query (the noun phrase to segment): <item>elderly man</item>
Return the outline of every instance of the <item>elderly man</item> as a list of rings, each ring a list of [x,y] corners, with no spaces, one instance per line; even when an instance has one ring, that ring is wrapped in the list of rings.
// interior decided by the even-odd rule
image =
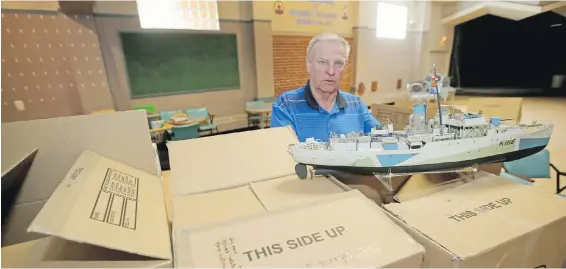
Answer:
[[[307,49],[306,65],[309,78],[308,82],[300,88],[284,92],[273,105],[271,127],[291,126],[301,142],[311,137],[328,142],[330,133],[338,133],[345,134],[353,131],[366,133],[380,124],[371,114],[366,106],[359,97],[340,90],[339,85],[343,75],[350,50],[350,46],[345,39],[338,35],[330,33],[324,33],[316,36],[312,39]]]

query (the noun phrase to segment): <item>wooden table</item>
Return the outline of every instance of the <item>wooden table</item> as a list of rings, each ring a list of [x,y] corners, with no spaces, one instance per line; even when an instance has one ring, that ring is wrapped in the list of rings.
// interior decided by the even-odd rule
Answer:
[[[263,107],[251,108],[247,108],[246,111],[249,114],[259,114],[260,116],[260,125],[259,127],[263,129],[264,127],[265,116],[268,116],[272,111],[272,106],[261,106]]]
[[[184,121],[177,122],[171,121],[167,121],[167,125],[168,124],[176,126],[188,125],[190,124],[197,123],[202,124],[207,123],[208,118],[199,118],[197,119],[192,119]]]
[[[409,100],[410,94],[405,90],[396,90],[398,91],[384,92],[365,92],[360,98],[367,106],[371,106],[373,104],[386,104],[393,103],[397,101],[405,100]]]
[[[173,126],[180,126],[192,124],[197,122],[200,124],[206,123],[208,119],[204,118],[198,118],[200,119],[189,120],[180,122],[166,121],[162,127],[153,129],[150,129],[150,133],[154,133],[163,132],[169,130],[173,128]]]

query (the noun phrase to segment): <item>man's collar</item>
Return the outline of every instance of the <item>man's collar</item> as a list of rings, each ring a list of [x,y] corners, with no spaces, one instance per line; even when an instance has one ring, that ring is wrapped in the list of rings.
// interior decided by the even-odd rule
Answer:
[[[312,92],[312,90],[310,86],[310,81],[307,81],[307,83],[304,88],[305,92],[305,99],[308,105],[314,109],[317,110],[319,109],[319,105],[314,96]],[[347,102],[346,100],[338,90],[338,92],[336,96],[336,103],[339,109],[343,109],[347,107]]]

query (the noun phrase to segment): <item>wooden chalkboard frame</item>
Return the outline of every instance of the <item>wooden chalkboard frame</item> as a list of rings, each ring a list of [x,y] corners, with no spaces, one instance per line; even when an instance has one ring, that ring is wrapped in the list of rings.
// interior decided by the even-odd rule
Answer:
[[[122,62],[125,72],[125,78],[128,85],[128,91],[131,99],[140,99],[186,94],[194,94],[198,93],[219,91],[236,90],[241,90],[241,81],[242,83],[240,68],[240,51],[239,40],[240,36],[236,33],[228,32],[216,32],[204,30],[176,29],[141,29],[137,30],[121,30],[117,32],[119,45],[122,52]],[[236,57],[238,65],[238,85],[231,87],[208,88],[202,89],[192,89],[169,92],[163,92],[140,95],[133,95],[128,68],[125,52],[123,49],[122,36],[123,33],[176,33],[199,34],[222,35],[234,35],[236,39],[237,52]]]

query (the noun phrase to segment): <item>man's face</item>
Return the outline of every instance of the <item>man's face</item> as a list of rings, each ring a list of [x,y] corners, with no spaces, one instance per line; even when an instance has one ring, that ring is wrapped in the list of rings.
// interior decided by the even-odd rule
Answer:
[[[336,41],[321,41],[315,44],[310,53],[310,57],[307,62],[307,69],[309,76],[311,87],[319,89],[324,92],[330,93],[338,90],[340,81],[344,72],[346,61],[346,52],[342,44]]]

